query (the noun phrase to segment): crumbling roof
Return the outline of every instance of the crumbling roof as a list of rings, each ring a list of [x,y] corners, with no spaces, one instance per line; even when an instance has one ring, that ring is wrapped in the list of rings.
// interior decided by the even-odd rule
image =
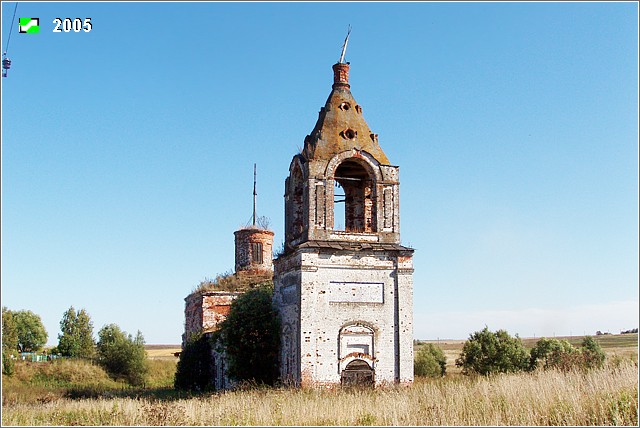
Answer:
[[[296,248],[325,248],[338,250],[351,251],[371,250],[374,251],[404,251],[413,252],[414,249],[400,245],[401,244],[370,242],[355,242],[316,240],[310,240],[301,244]]]
[[[192,293],[203,294],[210,292],[244,292],[261,285],[269,284],[273,284],[273,272],[269,270],[250,270],[248,271],[242,271],[232,274],[223,274],[219,275],[213,280],[206,280],[201,282]]]
[[[377,135],[371,131],[362,114],[362,108],[357,103],[350,91],[348,81],[348,64],[335,64],[334,69],[334,78],[335,84],[324,106],[320,111],[318,120],[311,134],[305,138],[303,156],[308,160],[329,160],[337,154],[354,148],[368,153],[374,157],[380,164],[389,165],[389,160],[378,143]],[[346,73],[343,77],[339,76],[339,69],[346,69]]]

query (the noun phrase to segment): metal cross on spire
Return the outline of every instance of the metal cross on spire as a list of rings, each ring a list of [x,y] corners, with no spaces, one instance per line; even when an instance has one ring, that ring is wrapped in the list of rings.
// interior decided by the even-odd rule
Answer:
[[[254,162],[254,173],[253,194],[253,225],[255,228],[256,224],[256,202],[257,198],[256,185],[256,165]]]
[[[343,45],[341,55],[339,62],[340,63],[344,63],[344,59],[348,42],[349,36],[351,31],[351,27],[349,24],[348,31],[348,32]]]

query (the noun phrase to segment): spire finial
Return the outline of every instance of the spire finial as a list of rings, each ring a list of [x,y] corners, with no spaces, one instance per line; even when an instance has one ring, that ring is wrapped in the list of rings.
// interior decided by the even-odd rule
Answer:
[[[349,36],[351,31],[351,27],[349,24],[347,35],[343,44],[342,50],[340,58],[339,63],[344,63],[344,59],[348,42]]]
[[[256,163],[254,163],[254,171],[253,200],[253,225],[255,228],[256,224],[256,201],[257,197],[256,186]]]

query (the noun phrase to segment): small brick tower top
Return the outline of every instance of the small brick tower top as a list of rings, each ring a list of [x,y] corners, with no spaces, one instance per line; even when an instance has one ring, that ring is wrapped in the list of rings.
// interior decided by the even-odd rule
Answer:
[[[235,238],[235,270],[237,274],[242,273],[256,273],[273,270],[272,253],[274,232],[257,226],[256,207],[257,196],[256,187],[256,164],[254,164],[253,210],[253,222],[252,226],[234,232]]]
[[[274,232],[256,227],[250,227],[238,230],[234,232],[235,238],[235,269],[236,273],[248,271],[273,271],[272,256],[272,252]]]

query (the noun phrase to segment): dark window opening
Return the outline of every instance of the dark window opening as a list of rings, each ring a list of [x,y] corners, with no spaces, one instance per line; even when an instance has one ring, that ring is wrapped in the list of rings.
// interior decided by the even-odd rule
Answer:
[[[252,262],[256,264],[262,264],[263,262],[263,248],[262,243],[253,243],[251,244],[252,258]]]

